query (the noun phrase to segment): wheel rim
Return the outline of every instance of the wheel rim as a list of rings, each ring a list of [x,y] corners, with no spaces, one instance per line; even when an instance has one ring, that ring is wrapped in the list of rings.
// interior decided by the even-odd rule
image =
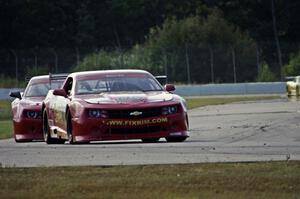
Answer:
[[[67,128],[68,139],[70,143],[73,143],[72,126],[71,120],[70,113],[68,113]]]
[[[47,141],[48,139],[49,128],[47,116],[46,112],[44,110],[43,128],[44,136],[44,140]]]

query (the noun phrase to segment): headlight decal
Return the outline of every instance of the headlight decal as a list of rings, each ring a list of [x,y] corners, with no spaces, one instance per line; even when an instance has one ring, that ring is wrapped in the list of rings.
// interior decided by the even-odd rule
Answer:
[[[107,118],[107,111],[103,110],[95,109],[89,109],[88,112],[88,116],[91,118]]]
[[[25,112],[26,117],[32,119],[36,119],[41,118],[41,112],[40,111],[28,110]]]
[[[175,106],[171,106],[165,107],[162,108],[162,115],[165,115],[174,114],[178,112],[178,108],[176,104]]]

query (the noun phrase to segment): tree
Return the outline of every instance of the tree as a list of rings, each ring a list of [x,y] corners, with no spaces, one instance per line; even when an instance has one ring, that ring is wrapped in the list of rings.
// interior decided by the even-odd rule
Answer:
[[[293,56],[292,55],[288,64],[284,66],[284,75],[289,76],[295,76],[300,74],[300,49],[297,54]]]
[[[288,62],[291,53],[297,52],[300,43],[300,39],[298,35],[300,35],[299,22],[300,24],[300,2],[291,0],[259,0],[255,1],[251,0],[220,0],[215,5],[223,11],[225,19],[238,26],[244,31],[250,32],[249,34],[257,43],[262,52],[261,55],[273,71],[280,76],[281,70],[280,65]]]
[[[191,79],[193,82],[206,83],[214,80],[218,82],[230,82],[234,81],[233,69],[233,65],[239,64],[239,81],[252,81],[256,75],[254,41],[236,27],[223,19],[222,15],[218,10],[214,10],[206,18],[198,16],[194,16],[179,20],[172,18],[167,19],[162,26],[151,29],[150,33],[146,42],[146,47],[152,49],[155,58],[162,60],[166,55],[169,62],[165,67],[170,68],[172,72],[169,75],[171,80],[176,81],[186,82],[189,76],[187,67],[189,66],[192,72]],[[233,63],[232,54],[232,49],[234,49],[238,58],[237,63]]]
[[[259,82],[273,82],[277,80],[276,75],[270,70],[269,66],[265,63],[263,63],[261,67],[261,69],[257,77],[256,81]]]

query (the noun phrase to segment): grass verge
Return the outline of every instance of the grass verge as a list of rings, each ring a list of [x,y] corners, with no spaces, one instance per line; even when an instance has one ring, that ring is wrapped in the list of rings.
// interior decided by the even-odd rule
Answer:
[[[266,100],[277,99],[281,97],[279,96],[236,96],[234,97],[228,96],[224,97],[214,97],[192,98],[188,98],[186,99],[188,108],[189,109],[205,106],[210,105],[219,105],[231,103],[235,102],[250,101]]]
[[[7,120],[12,118],[11,109],[11,102],[7,100],[0,100],[0,120]]]
[[[243,198],[298,198],[300,191],[300,161],[292,161],[288,162],[232,163],[198,164],[172,165],[127,166],[101,167],[66,167],[44,168],[0,168],[0,195],[4,198],[111,198],[129,198],[133,199],[148,198],[222,198],[226,199]]]
[[[12,136],[12,124],[11,117],[12,119],[11,108],[11,101],[7,100],[0,100],[0,139],[11,138]]]
[[[0,121],[0,139],[4,139],[13,137],[12,121],[8,120],[9,121]]]

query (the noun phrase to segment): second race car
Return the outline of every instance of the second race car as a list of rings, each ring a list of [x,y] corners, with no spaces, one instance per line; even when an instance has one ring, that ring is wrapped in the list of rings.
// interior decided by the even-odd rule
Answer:
[[[42,103],[47,94],[49,89],[53,89],[58,88],[62,85],[66,75],[59,74],[61,75],[50,75],[36,76],[31,78],[24,92],[25,93],[17,92],[11,92],[10,96],[16,99],[11,103],[13,118],[14,137],[16,142],[23,142],[35,140],[43,140],[42,125]]]
[[[286,77],[287,81],[288,80],[286,84],[286,89],[288,97],[289,96],[293,95],[298,96],[300,95],[300,76],[297,76],[293,77]]]
[[[173,85],[169,84],[162,87],[155,77],[143,70],[109,70],[105,71],[76,72],[69,75],[61,89],[50,90],[43,104],[43,125],[44,139],[48,144],[57,143],[63,143],[67,140],[71,143],[86,143],[92,141],[133,139],[140,139],[145,142],[155,142],[162,138],[172,142],[180,142],[185,140],[189,136],[187,110],[184,99],[177,95],[170,93],[176,89]]]

